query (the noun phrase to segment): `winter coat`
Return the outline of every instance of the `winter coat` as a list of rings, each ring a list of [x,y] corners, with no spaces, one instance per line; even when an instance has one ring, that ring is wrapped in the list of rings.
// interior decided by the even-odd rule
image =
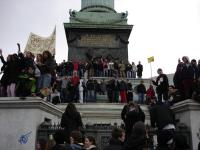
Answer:
[[[185,64],[184,64],[182,69],[181,72],[181,80],[188,80],[189,79],[194,80],[195,74],[195,72],[191,64],[188,65],[188,66]]]
[[[143,150],[144,147],[146,143],[146,138],[142,136],[140,137],[132,135],[131,135],[130,139],[129,137],[126,143],[124,145],[122,150]]]
[[[155,105],[150,108],[150,116],[151,126],[154,127],[158,127],[158,130],[162,130],[163,128],[164,127],[169,124],[174,124],[175,122],[174,115],[172,111],[167,105],[163,104],[164,105]]]
[[[71,147],[70,150],[85,150],[84,146],[83,148],[84,145],[78,144],[71,144],[70,147]]]
[[[144,148],[148,145],[146,145],[147,143],[146,132],[144,123],[141,122],[137,122],[134,127],[132,133],[131,131],[131,136],[127,138],[127,139],[123,147],[123,150],[143,150],[143,148]]]
[[[152,81],[154,85],[158,86],[156,88],[156,92],[158,93],[162,93],[168,91],[169,83],[168,82],[168,78],[165,74],[161,74],[157,77],[156,81]]]
[[[129,111],[129,107],[127,103],[125,106],[124,104],[124,106],[121,113],[121,119],[125,122],[127,112]]]
[[[49,73],[51,74],[56,68],[56,63],[54,59],[52,58],[53,59],[50,58],[44,61],[44,67],[43,65],[44,69],[43,67],[44,71],[44,74]]]
[[[70,146],[68,145],[61,144],[57,144],[55,145],[50,149],[53,150],[70,150]]]
[[[90,145],[90,147],[84,149],[87,150],[98,150],[96,146],[94,145]]]
[[[146,92],[146,96],[150,98],[156,97],[155,96],[155,92],[153,88],[149,88]]]
[[[120,91],[127,90],[127,86],[126,82],[122,80],[119,84]]]
[[[103,150],[122,150],[122,142],[117,139],[111,138],[109,142],[109,145],[104,148]]]
[[[78,112],[74,112],[73,114],[63,113],[61,120],[61,127],[64,127],[65,140],[68,142],[69,142],[69,137],[70,133],[74,130],[79,130],[83,125],[80,113]]]
[[[143,65],[139,64],[137,66],[137,75],[138,77],[142,77],[143,67]]]
[[[139,108],[139,110],[137,113],[135,110],[127,112],[125,120],[125,128],[127,136],[130,136],[131,133],[134,125],[136,122],[140,121],[144,122],[145,118],[145,115],[143,111]]]
[[[145,88],[144,84],[139,84],[137,87],[137,93],[141,93],[145,94],[146,92],[146,86]]]
[[[0,56],[1,61],[3,64],[3,66],[1,68],[1,72],[3,72],[3,74],[1,78],[1,86],[5,86],[5,87],[9,84],[8,81],[8,63],[5,61],[3,56]]]
[[[74,114],[69,114],[65,113],[62,115],[61,122],[61,127],[64,127],[72,131],[78,129],[83,126],[82,120],[79,112],[74,112]]]

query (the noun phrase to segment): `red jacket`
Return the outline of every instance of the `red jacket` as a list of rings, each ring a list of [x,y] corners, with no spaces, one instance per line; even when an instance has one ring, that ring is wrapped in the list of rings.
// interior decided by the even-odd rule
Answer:
[[[77,76],[73,76],[71,79],[72,85],[75,86],[75,87],[79,85],[80,78]]]
[[[155,92],[153,88],[149,88],[146,92],[146,96],[148,97],[152,97],[150,98],[155,97]]]

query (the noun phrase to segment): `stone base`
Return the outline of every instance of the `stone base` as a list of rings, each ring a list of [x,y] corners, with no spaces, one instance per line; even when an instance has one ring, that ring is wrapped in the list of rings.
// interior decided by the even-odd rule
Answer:
[[[82,103],[84,104],[77,103],[76,106],[78,110],[81,114],[84,124],[94,124],[103,123],[107,124],[111,123],[112,124],[117,123],[119,126],[122,122],[121,117],[121,112],[124,106],[124,104],[118,103]],[[150,120],[149,112],[147,107],[146,105],[142,105],[141,107],[144,112],[146,116],[146,118],[145,122],[149,124]],[[68,104],[61,104],[57,105],[57,107],[64,111],[67,105]]]
[[[184,123],[190,130],[191,136],[191,140],[192,146],[191,144],[191,149],[196,150],[198,150],[199,137],[200,133],[200,103],[197,102],[193,100],[189,99],[175,104],[172,108],[175,113],[175,117],[181,122],[179,123]]]

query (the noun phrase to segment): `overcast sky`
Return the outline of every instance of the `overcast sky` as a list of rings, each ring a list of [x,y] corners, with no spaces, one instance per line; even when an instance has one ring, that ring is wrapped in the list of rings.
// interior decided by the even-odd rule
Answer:
[[[198,60],[200,57],[200,0],[115,0],[115,10],[118,12],[123,12],[128,11],[128,23],[134,25],[129,41],[129,59],[131,63],[133,61],[137,64],[140,60],[144,67],[144,77],[150,77],[150,67],[146,59],[151,56],[155,56],[155,62],[152,62],[153,76],[157,75],[156,70],[159,68],[163,68],[164,73],[174,73],[177,64],[177,60],[186,54],[191,59],[193,58]],[[63,59],[67,59],[67,53],[68,49],[64,30],[63,23],[69,21],[69,9],[80,10],[81,6],[81,0],[0,0],[0,48],[2,48],[5,56],[9,53],[13,53],[17,51],[17,43],[18,41],[21,45],[23,51],[25,47],[30,33],[31,32],[45,37],[50,35],[56,25],[57,29],[56,50],[56,58],[57,62],[61,62]]]

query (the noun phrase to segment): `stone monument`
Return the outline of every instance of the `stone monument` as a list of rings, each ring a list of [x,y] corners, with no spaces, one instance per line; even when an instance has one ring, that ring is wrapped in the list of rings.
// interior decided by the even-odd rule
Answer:
[[[64,23],[65,32],[68,44],[68,60],[85,61],[90,60],[91,58],[102,57],[100,56],[116,59],[122,60],[127,63],[128,59],[128,45],[129,41],[128,41],[133,25],[128,25],[127,20],[128,12],[117,13],[114,8],[114,0],[82,0],[81,11],[69,10],[70,18],[70,23]]]

